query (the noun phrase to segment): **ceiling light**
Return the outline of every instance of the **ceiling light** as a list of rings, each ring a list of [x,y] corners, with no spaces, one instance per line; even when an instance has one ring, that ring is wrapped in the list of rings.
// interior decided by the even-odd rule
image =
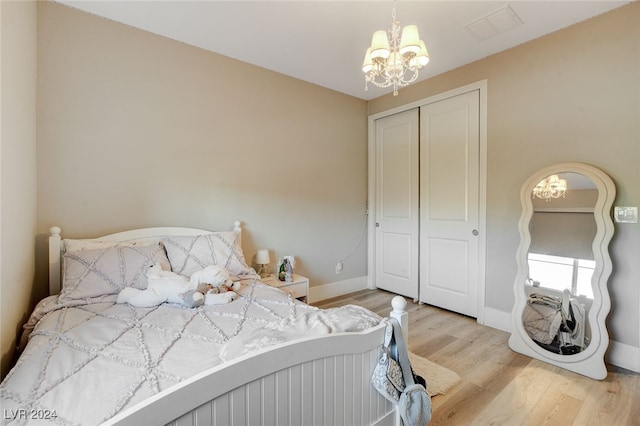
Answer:
[[[560,179],[559,176],[554,174],[544,179],[537,184],[533,190],[533,197],[537,197],[549,201],[550,199],[564,197],[567,189],[567,183],[565,179]]]
[[[400,34],[400,24],[396,18],[395,1],[392,13],[391,31],[378,30],[373,34],[371,46],[367,49],[362,69],[365,74],[365,90],[368,90],[368,82],[378,87],[384,88],[393,86],[393,95],[397,96],[399,87],[403,87],[415,81],[418,76],[418,71],[429,62],[429,56],[424,42],[420,39],[417,26],[413,25],[406,25]]]

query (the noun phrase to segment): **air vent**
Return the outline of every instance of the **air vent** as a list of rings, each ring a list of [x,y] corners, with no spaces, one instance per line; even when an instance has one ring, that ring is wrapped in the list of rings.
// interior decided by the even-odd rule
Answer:
[[[505,32],[511,29],[523,24],[522,20],[518,16],[509,5],[507,5],[469,23],[465,27],[477,40],[482,41],[501,33]]]

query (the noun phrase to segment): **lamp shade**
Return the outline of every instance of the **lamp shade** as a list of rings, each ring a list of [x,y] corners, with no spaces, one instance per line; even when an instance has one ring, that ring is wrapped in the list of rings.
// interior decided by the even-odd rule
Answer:
[[[268,264],[270,263],[270,259],[269,250],[267,249],[261,249],[257,251],[256,258],[256,263],[261,265]]]
[[[389,57],[390,53],[389,41],[387,36],[387,32],[383,30],[379,30],[373,34],[371,46],[371,50],[370,54],[372,59],[385,59]]]
[[[429,56],[424,41],[420,40],[419,45],[420,43],[420,49],[417,55],[410,60],[410,64],[412,67],[421,68],[429,63]]]
[[[400,47],[400,53],[404,56],[411,54],[417,54],[420,50],[420,40],[417,25],[408,25],[403,28],[402,33]]]
[[[363,62],[362,70],[365,74],[366,73],[370,72],[373,68],[373,63],[371,57],[371,48],[368,48],[366,52],[364,61]]]

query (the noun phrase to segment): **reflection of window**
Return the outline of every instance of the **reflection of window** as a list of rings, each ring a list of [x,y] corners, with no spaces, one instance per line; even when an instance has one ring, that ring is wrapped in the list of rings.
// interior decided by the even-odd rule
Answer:
[[[529,253],[528,257],[529,271],[529,277],[534,281],[539,282],[542,287],[563,291],[568,288],[573,296],[583,295],[593,300],[593,293],[591,285],[591,280],[595,266],[595,261],[584,259],[578,259],[548,255],[533,253]]]

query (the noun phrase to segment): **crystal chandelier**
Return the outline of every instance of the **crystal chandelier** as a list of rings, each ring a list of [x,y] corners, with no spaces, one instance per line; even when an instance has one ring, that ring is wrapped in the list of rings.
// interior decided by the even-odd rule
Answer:
[[[564,197],[567,189],[567,183],[565,179],[560,179],[556,174],[549,176],[538,183],[533,190],[533,194],[532,197],[537,197],[548,201],[553,198],[557,198]]]
[[[393,86],[393,95],[397,96],[399,87],[403,87],[415,81],[418,76],[418,71],[430,61],[424,41],[420,40],[417,25],[408,25],[402,28],[402,33],[400,37],[400,24],[396,18],[395,1],[392,13],[391,31],[380,30],[373,34],[371,46],[367,49],[362,69],[365,74],[365,90],[368,90],[368,82],[382,88]]]

